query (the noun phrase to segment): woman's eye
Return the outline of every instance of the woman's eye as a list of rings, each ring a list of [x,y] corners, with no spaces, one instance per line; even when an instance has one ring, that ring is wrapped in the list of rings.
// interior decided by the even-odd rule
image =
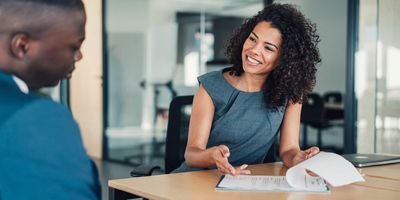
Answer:
[[[257,41],[255,40],[257,39],[253,37],[249,37],[249,40],[253,42]]]
[[[264,48],[266,51],[272,52],[273,50],[273,49],[267,46]]]

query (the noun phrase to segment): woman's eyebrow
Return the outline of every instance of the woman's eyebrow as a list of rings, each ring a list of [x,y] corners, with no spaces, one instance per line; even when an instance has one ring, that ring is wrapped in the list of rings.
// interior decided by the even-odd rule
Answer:
[[[274,44],[270,42],[264,42],[265,44],[270,45],[274,47],[278,50],[278,49],[277,45]],[[259,39],[258,35],[256,33],[252,32],[251,33],[258,39]]]

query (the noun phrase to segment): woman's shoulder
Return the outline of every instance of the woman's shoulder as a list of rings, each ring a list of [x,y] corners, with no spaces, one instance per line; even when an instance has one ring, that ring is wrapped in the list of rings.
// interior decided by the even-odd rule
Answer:
[[[199,76],[198,79],[208,79],[212,78],[215,79],[219,77],[221,77],[222,73],[222,71],[211,71]]]
[[[220,70],[216,71],[212,71],[202,75],[198,77],[199,82],[202,83],[205,81],[209,82],[210,81],[214,83],[218,82],[225,85],[226,85],[227,82],[229,85],[233,85],[237,80],[237,77],[233,75],[228,71]]]
[[[209,72],[199,77],[198,76],[199,85],[200,83],[213,100],[215,102],[225,102],[231,95],[231,93],[235,92],[235,91],[227,81],[224,77],[224,72],[221,70],[217,71],[215,71]]]
[[[224,79],[223,76],[222,71],[212,71],[198,77],[198,79],[199,83],[203,85],[203,86],[208,84],[211,85],[219,85],[223,84]]]

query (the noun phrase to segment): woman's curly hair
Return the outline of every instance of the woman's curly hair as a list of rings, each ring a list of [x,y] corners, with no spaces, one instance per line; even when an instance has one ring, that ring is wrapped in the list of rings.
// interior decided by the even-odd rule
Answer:
[[[263,90],[265,102],[267,106],[275,110],[279,108],[283,108],[290,99],[294,103],[301,103],[307,99],[307,95],[312,91],[316,81],[316,65],[321,61],[317,45],[319,41],[319,37],[316,31],[316,25],[304,17],[302,13],[292,5],[286,4],[271,4],[267,6],[256,15],[244,22],[227,42],[226,47],[226,53],[228,60],[233,66],[224,70],[239,77],[244,71],[242,65],[242,51],[244,42],[257,24],[264,21],[270,22],[272,26],[280,31],[282,39],[281,48],[281,52],[277,66],[269,75],[267,81],[264,83]]]

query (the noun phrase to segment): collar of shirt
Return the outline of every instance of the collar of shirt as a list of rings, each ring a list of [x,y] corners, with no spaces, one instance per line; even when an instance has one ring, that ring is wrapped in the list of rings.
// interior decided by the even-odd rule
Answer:
[[[22,92],[26,94],[30,93],[29,92],[29,89],[27,85],[24,81],[19,78],[15,76],[12,76],[13,79],[21,91]]]

